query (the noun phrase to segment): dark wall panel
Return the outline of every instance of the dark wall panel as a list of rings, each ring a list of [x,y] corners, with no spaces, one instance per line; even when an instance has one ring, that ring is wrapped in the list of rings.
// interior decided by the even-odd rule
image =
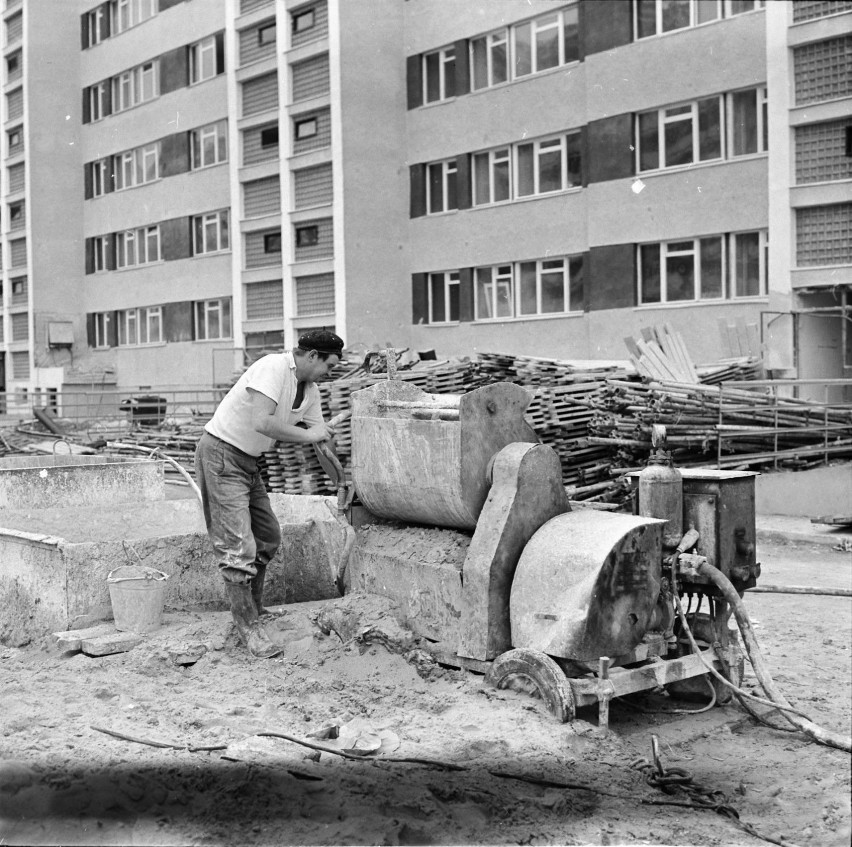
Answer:
[[[592,54],[608,50],[631,43],[633,34],[632,11],[633,3],[623,0],[584,0],[580,7],[579,18],[581,38],[581,56],[585,57]]]
[[[414,273],[412,276],[412,320],[413,324],[425,324],[429,322],[428,307],[428,287],[427,274],[423,273]]]
[[[589,123],[587,129],[588,168],[583,171],[588,174],[588,182],[591,183],[632,177],[635,172],[635,163],[633,145],[633,120],[631,114],[621,114]]]
[[[634,244],[618,244],[590,248],[588,256],[589,271],[586,278],[585,295],[590,311],[619,308],[629,308],[635,306],[635,256],[636,250]]]
[[[160,93],[164,94],[188,86],[189,82],[188,55],[186,46],[182,46],[160,56]]]

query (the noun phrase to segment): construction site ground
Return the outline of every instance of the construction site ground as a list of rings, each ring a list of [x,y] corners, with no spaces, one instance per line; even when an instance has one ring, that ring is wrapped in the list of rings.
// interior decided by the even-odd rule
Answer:
[[[23,648],[0,648],[0,843],[36,845],[551,844],[748,845],[766,843],[720,813],[668,803],[690,802],[681,794],[669,796],[647,784],[635,761],[651,758],[651,735],[658,736],[663,766],[684,769],[703,789],[723,791],[742,821],[778,843],[846,847],[850,842],[850,755],[758,724],[735,704],[696,714],[665,714],[666,709],[700,709],[701,702],[676,701],[661,695],[639,695],[611,704],[610,733],[600,732],[595,708],[583,709],[574,724],[560,725],[530,696],[488,688],[480,675],[432,664],[409,645],[380,602],[358,599],[343,606],[352,641],[318,627],[339,600],[283,608],[271,621],[289,645],[281,658],[254,661],[237,644],[228,612],[166,612],[162,627],[129,652],[99,658],[58,650],[50,636]],[[852,608],[848,596],[760,593],[745,597],[757,635],[775,679],[788,698],[818,724],[850,733]],[[786,532],[781,518],[758,535],[764,584],[850,588],[852,556],[845,548],[849,532]],[[269,732],[368,755],[348,759],[263,733]],[[321,739],[330,725],[340,727],[338,740]],[[748,667],[744,688],[756,691],[756,680]]]

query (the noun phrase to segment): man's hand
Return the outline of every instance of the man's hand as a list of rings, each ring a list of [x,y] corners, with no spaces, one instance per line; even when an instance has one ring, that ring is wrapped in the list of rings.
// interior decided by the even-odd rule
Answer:
[[[310,443],[317,443],[329,440],[335,436],[335,428],[329,424],[324,422],[308,428],[305,433],[309,438]]]

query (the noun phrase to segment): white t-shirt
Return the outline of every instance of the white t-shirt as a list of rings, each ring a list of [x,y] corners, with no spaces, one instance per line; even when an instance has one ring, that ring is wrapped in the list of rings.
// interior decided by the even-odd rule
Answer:
[[[205,429],[213,435],[252,456],[258,456],[271,447],[275,440],[254,430],[252,423],[252,406],[249,388],[256,390],[276,402],[277,406],[273,418],[280,424],[293,425],[303,420],[309,427],[323,422],[319,389],[315,383],[306,384],[302,403],[297,410],[292,408],[296,395],[298,382],[296,377],[294,356],[290,352],[267,355],[253,363],[243,374],[221,402],[211,420],[206,424]]]

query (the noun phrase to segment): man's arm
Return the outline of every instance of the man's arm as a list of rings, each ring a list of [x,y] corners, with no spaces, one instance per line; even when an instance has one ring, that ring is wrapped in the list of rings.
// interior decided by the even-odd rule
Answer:
[[[316,443],[330,439],[334,434],[334,429],[323,422],[315,424],[306,430],[295,425],[277,423],[274,416],[278,404],[266,395],[253,389],[247,388],[250,397],[252,416],[252,426],[258,433],[282,442],[299,443]]]

